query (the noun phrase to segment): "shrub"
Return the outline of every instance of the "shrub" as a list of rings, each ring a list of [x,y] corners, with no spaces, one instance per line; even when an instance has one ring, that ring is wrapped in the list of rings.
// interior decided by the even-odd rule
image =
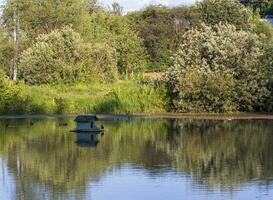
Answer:
[[[20,107],[22,104],[21,92],[19,87],[18,87],[12,82],[4,78],[3,74],[0,70],[0,113],[5,114],[12,114],[15,112],[21,113],[21,109]]]
[[[92,66],[92,69],[88,69],[86,70],[87,76],[91,77],[95,75],[96,77],[97,75],[97,79],[103,82],[110,82],[118,79],[117,55],[117,54],[116,50],[112,47],[105,43],[95,43],[88,52],[92,53],[90,55],[86,54],[83,56],[85,56],[85,60],[89,60],[90,63],[87,64],[87,66]]]
[[[263,38],[246,31],[238,31],[235,26],[226,24],[220,24],[212,27],[202,24],[200,28],[195,28],[185,33],[183,37],[183,42],[174,58],[174,64],[168,71],[165,76],[167,90],[170,97],[171,108],[178,112],[222,112],[245,111],[257,111],[262,109],[264,101],[269,97],[269,90],[267,89],[268,81],[268,60],[266,57],[267,47],[264,43]]]
[[[40,35],[37,39],[37,41],[34,45],[23,52],[20,60],[19,73],[21,79],[30,84],[43,84],[48,83],[71,82],[75,82],[81,80],[93,80],[103,76],[103,81],[107,75],[107,80],[117,79],[117,69],[114,50],[113,50],[107,46],[95,45],[87,44],[83,42],[79,34],[69,27],[64,27],[63,29],[54,31],[46,35]],[[112,76],[108,76],[110,72]]]

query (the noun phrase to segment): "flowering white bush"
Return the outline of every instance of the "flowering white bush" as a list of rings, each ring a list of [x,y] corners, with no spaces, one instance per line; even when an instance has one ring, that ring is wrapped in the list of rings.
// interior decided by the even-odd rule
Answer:
[[[264,101],[268,97],[270,93],[267,88],[268,81],[268,66],[266,56],[267,49],[265,43],[261,37],[247,31],[237,30],[235,26],[227,24],[219,24],[212,27],[202,24],[199,28],[195,28],[185,33],[180,48],[174,57],[174,64],[168,71],[165,76],[166,85],[172,108],[179,112],[219,112],[250,111],[259,110]]]

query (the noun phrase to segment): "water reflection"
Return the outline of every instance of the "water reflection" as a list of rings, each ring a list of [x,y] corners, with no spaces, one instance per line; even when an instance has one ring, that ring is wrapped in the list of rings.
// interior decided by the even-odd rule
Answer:
[[[77,136],[76,144],[77,142],[78,146],[83,147],[96,147],[98,145],[99,141],[99,139],[98,139],[101,134],[99,133],[90,132],[86,132],[82,133],[83,132],[79,132],[77,133],[76,134],[76,138]]]
[[[7,122],[14,128],[7,128],[4,121],[0,121],[0,159],[7,160],[3,166],[9,173],[8,184],[16,188],[16,199],[36,199],[43,195],[45,199],[89,199],[88,195],[92,194],[99,199],[103,199],[94,188],[100,187],[106,197],[108,192],[118,191],[117,187],[125,189],[120,189],[120,195],[124,195],[130,192],[141,191],[141,195],[132,196],[130,199],[149,197],[150,192],[154,190],[157,199],[163,198],[164,194],[172,195],[172,199],[186,196],[190,199],[221,199],[221,195],[226,199],[239,199],[244,191],[253,190],[250,197],[258,197],[262,199],[268,199],[262,196],[271,194],[273,173],[273,128],[272,121],[182,121],[150,120],[132,120],[103,122],[108,132],[96,147],[97,137],[80,136],[69,132],[74,126],[73,120],[66,119],[61,121],[68,126],[59,126],[60,120],[35,120],[30,127],[30,120],[13,120]],[[97,148],[82,148],[81,142],[91,144]],[[10,195],[15,194],[12,189],[6,189],[5,194]],[[8,178],[4,173],[3,178]],[[80,143],[75,144],[75,140]],[[189,189],[181,189],[185,187]]]

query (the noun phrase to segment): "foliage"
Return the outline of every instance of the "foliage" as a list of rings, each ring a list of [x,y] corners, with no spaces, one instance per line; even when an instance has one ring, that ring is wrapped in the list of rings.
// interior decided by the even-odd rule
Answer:
[[[37,38],[37,42],[33,46],[22,53],[20,64],[20,77],[28,83],[31,84],[56,83],[61,82],[74,82],[80,80],[91,79],[95,79],[99,74],[103,80],[115,80],[117,76],[115,57],[114,51],[106,46],[100,46],[98,45],[93,48],[84,43],[83,42],[79,34],[75,32],[69,27],[64,27],[63,29],[54,31],[46,35],[41,35]],[[111,76],[107,75],[111,74]]]
[[[151,113],[160,112],[164,112],[164,102],[161,96],[161,92],[151,87],[144,85],[136,87],[133,84],[130,91],[127,90],[115,89],[107,94],[104,98],[95,105],[94,108],[95,113],[116,113],[120,114],[141,113],[145,113],[148,111]]]
[[[252,7],[255,11],[259,11],[262,16],[264,17],[268,16],[272,16],[273,14],[273,0],[240,0],[241,3],[247,6]]]
[[[83,1],[75,0],[61,0],[57,1],[53,0],[44,0],[46,1],[34,0],[31,1],[27,0],[8,0],[4,8],[3,17],[4,23],[8,30],[13,30],[14,22],[14,12],[17,12],[18,16],[20,16],[20,29],[22,34],[26,34],[29,40],[33,41],[38,35],[43,34],[47,34],[51,32],[64,26],[71,26],[77,31],[81,33],[86,25],[87,21],[86,20],[88,12]]]
[[[260,111],[264,102],[269,96],[269,90],[267,90],[269,65],[267,55],[267,47],[262,38],[250,32],[242,31],[236,31],[236,27],[232,25],[219,24],[212,27],[202,24],[200,28],[195,28],[185,33],[183,37],[183,42],[174,58],[174,65],[170,68],[166,74],[166,84],[171,100],[171,105],[173,109],[179,112],[211,112]]]
[[[12,53],[13,47],[9,37],[6,36],[8,35],[5,35],[1,27],[0,29],[0,70],[7,72],[9,71],[9,67],[11,64],[11,60],[13,55]]]
[[[103,42],[115,49],[117,53],[117,62],[119,73],[127,77],[135,72],[139,72],[143,71],[146,67],[146,54],[143,48],[142,41],[137,35],[129,26],[128,22],[124,17],[102,11],[98,11],[91,14],[91,21],[92,27],[88,41],[95,42]]]
[[[233,24],[237,29],[250,30],[253,28],[253,15],[250,9],[249,9],[244,6],[237,0],[204,0],[196,3],[193,7],[191,11],[191,15],[195,24],[199,24],[204,23],[208,25],[215,25],[219,23],[219,22]]]
[[[254,29],[255,33],[261,35],[259,34],[264,34],[266,36],[268,43],[272,43],[273,41],[273,28],[271,24],[264,20],[261,20],[260,17],[256,17],[254,24]]]
[[[115,49],[106,43],[96,43],[91,47],[90,45],[90,50],[86,52],[91,52],[91,54],[90,55],[85,52],[83,52],[84,60],[90,61],[90,63],[87,63],[87,66],[92,66],[92,68],[91,69],[87,69],[83,75],[87,79],[91,79],[88,77],[88,73],[90,77],[97,77],[98,80],[104,82],[111,82],[117,80],[119,75],[118,74],[117,57],[117,53]]]
[[[156,96],[159,100],[156,104],[155,108],[162,107],[162,98],[171,99],[172,109],[182,112],[190,111],[195,112],[268,111],[273,109],[272,66],[272,52],[268,49],[272,48],[273,34],[273,28],[267,23],[261,20],[258,9],[263,8],[263,13],[272,7],[269,0],[258,2],[252,0],[241,2],[247,5],[252,5],[256,11],[252,12],[251,8],[246,7],[237,0],[208,0],[200,1],[190,8],[182,7],[170,8],[162,6],[149,6],[143,10],[122,15],[122,7],[117,3],[113,3],[112,8],[104,9],[94,0],[61,0],[57,2],[53,0],[7,0],[4,7],[0,30],[0,67],[11,80],[16,68],[14,64],[19,54],[19,80],[31,85],[38,84],[58,84],[84,82],[114,83],[118,80],[141,77],[144,71],[155,71],[160,74],[168,70],[167,86],[168,90],[168,95],[153,90],[158,86],[150,86],[147,90],[142,87],[132,93],[121,92],[114,90],[108,93],[98,105],[90,105],[86,110],[101,112],[105,112],[109,109],[114,112],[144,112],[154,109],[146,108],[146,103],[140,102],[147,97],[147,102],[151,102],[150,97]],[[13,97],[24,104],[26,112],[41,113],[50,113],[75,112],[76,101],[60,96],[52,98],[48,102],[40,101],[30,95],[22,98]],[[14,42],[14,29],[18,31],[19,43]],[[11,88],[25,87],[22,82],[19,86],[7,81]],[[139,99],[140,103],[131,103],[131,99]],[[219,30],[223,27],[223,33]],[[271,98],[267,97],[271,92]],[[40,94],[39,90],[35,91]]]
[[[10,105],[15,104],[14,109],[8,109],[9,114],[59,114],[98,113],[111,113],[115,114],[130,113],[157,113],[164,112],[165,102],[163,98],[163,91],[159,88],[156,89],[149,85],[143,84],[139,84],[134,81],[121,81],[114,83],[97,83],[59,84],[54,86],[52,85],[39,85],[29,86],[24,84],[20,84],[15,87],[15,85],[10,83],[15,89],[12,94],[19,94],[19,98],[12,97],[10,102],[6,101]],[[0,114],[4,114],[7,112],[6,107],[1,110]],[[4,90],[10,93],[14,90]]]
[[[0,69],[0,113],[3,114],[11,114],[16,112],[20,114],[22,110],[20,106],[21,106],[23,102],[21,96],[22,98],[22,94],[20,88],[15,85],[14,83],[9,80],[7,80],[4,76],[3,71],[2,73]]]
[[[149,56],[149,71],[158,71],[166,68],[171,65],[172,62],[170,58],[171,54],[175,52],[181,41],[181,37],[185,31],[190,25],[190,19],[187,13],[187,8],[181,7],[174,8],[170,8],[162,6],[149,6],[144,10],[131,13],[124,17],[129,18],[130,24],[143,40],[144,44]]]

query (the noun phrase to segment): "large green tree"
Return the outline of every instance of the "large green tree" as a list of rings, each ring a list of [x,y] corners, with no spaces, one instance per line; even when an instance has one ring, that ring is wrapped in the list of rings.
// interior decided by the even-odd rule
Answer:
[[[83,1],[75,0],[58,0],[60,1],[52,0],[7,0],[3,13],[3,22],[7,29],[12,31],[14,26],[14,15],[18,15],[19,21],[20,31],[28,36],[29,39],[33,41],[39,34],[45,34],[49,33],[54,30],[61,28],[66,25],[69,25],[79,32],[83,31],[86,21],[87,13],[86,5]]]
[[[197,2],[192,8],[191,11],[191,15],[195,24],[205,23],[209,25],[215,25],[219,23],[219,22],[232,24],[238,29],[249,30],[254,27],[253,26],[253,22],[254,20],[252,11],[243,5],[237,0],[205,0]]]
[[[145,9],[146,10],[130,13],[126,16],[129,20],[132,27],[138,32],[140,37],[143,39],[145,47],[148,53],[149,57],[149,68],[156,71],[164,69],[171,65],[172,62],[170,58],[172,53],[174,53],[177,49],[181,40],[183,34],[190,26],[190,18],[187,12],[188,9],[184,7],[170,8],[162,6],[150,6]]]
[[[134,73],[143,71],[146,67],[147,63],[146,62],[147,57],[143,44],[142,40],[132,28],[130,27],[127,19],[119,15],[110,13],[103,10],[100,10],[91,14],[91,28],[88,39],[91,43],[102,42],[107,44],[115,49],[117,53],[118,65],[119,72],[127,78]]]

